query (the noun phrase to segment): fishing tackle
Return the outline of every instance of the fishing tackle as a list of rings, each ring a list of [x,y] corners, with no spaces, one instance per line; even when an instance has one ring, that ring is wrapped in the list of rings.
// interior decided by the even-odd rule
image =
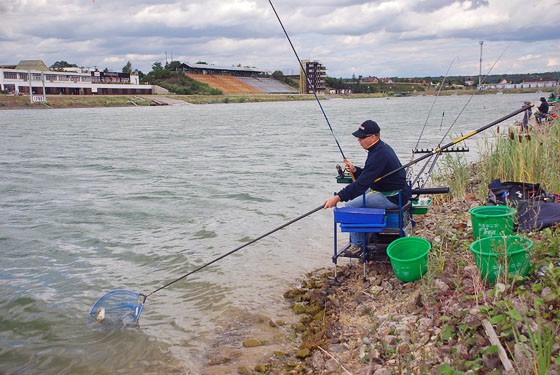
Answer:
[[[336,167],[338,173],[338,177],[341,178],[345,178],[345,174],[343,170],[340,165],[337,164]]]

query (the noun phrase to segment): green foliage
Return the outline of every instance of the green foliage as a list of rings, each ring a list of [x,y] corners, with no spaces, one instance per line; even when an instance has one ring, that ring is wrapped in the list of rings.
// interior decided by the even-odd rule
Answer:
[[[126,65],[122,68],[122,73],[128,73],[128,74],[132,73],[132,65],[130,61],[128,61]]]
[[[152,71],[147,74],[141,76],[141,82],[158,85],[176,94],[183,95],[193,95],[197,94],[206,95],[222,95],[221,91],[213,88],[206,84],[194,80],[184,75],[182,70],[180,61],[172,61],[164,67],[162,66],[161,62],[154,62],[152,66]]]
[[[443,155],[443,159],[440,163],[438,174],[433,177],[434,182],[437,184],[442,184],[449,187],[450,189],[451,196],[457,198],[464,196],[464,194],[468,192],[471,170],[466,160],[462,154],[447,153]]]
[[[560,190],[560,182],[557,173],[560,162],[560,125],[557,121],[542,130],[530,131],[527,136],[510,133],[509,137],[498,137],[492,142],[485,140],[481,154],[480,161],[477,166],[477,173],[483,181],[490,181],[496,178],[500,178],[504,181],[520,181],[532,183],[539,183],[548,190],[553,191]],[[482,184],[480,194],[487,194],[486,187]]]
[[[434,177],[434,181],[449,186],[453,197],[462,197],[472,187],[469,183],[470,176],[476,176],[481,182],[478,186],[478,190],[473,192],[482,200],[486,197],[488,183],[499,177],[502,181],[521,181],[531,183],[540,183],[547,191],[560,191],[560,182],[557,173],[560,162],[560,121],[548,125],[546,131],[532,131],[526,136],[511,133],[507,136],[500,136],[495,134],[490,138],[483,138],[479,161],[471,167],[461,155],[445,154],[440,166],[439,174]]]
[[[221,91],[213,88],[204,83],[196,81],[188,77],[184,76],[182,72],[169,72],[165,76],[165,78],[156,79],[152,82],[176,94],[183,95],[192,95],[196,94],[213,95],[222,95]]]
[[[68,67],[77,67],[77,65],[75,64],[71,64],[65,61],[57,61],[49,67],[51,68],[50,69],[58,71],[62,71],[63,68]]]
[[[171,61],[170,63],[165,66],[165,69],[169,71],[181,71],[182,69],[182,63],[179,61]]]

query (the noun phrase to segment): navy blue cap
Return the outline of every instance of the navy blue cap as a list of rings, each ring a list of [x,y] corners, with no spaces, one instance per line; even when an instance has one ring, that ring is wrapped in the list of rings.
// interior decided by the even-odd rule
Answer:
[[[378,124],[374,121],[370,120],[367,120],[361,124],[358,130],[352,133],[355,137],[360,138],[364,138],[371,135],[380,133],[380,128]]]

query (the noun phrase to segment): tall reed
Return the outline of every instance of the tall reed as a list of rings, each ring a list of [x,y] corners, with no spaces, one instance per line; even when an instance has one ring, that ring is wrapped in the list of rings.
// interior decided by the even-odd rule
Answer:
[[[559,176],[560,164],[560,121],[555,121],[546,127],[523,134],[511,133],[507,135],[502,134],[495,137],[485,137],[479,144],[480,151],[478,161],[470,169],[465,159],[459,156],[449,156],[444,158],[439,170],[440,174],[433,179],[450,187],[453,197],[459,197],[467,193],[472,186],[469,182],[476,181],[480,182],[474,192],[478,198],[484,198],[487,193],[487,185],[497,177],[503,181],[517,181],[531,183],[540,183],[547,191],[560,192],[560,180]]]

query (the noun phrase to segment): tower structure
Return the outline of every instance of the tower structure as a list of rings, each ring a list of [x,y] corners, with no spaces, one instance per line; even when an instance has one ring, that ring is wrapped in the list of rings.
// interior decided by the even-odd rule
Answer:
[[[300,75],[300,82],[299,89],[300,93],[305,94],[309,94],[314,92],[318,94],[324,93],[326,86],[326,69],[323,65],[316,61],[305,60],[301,60]]]

